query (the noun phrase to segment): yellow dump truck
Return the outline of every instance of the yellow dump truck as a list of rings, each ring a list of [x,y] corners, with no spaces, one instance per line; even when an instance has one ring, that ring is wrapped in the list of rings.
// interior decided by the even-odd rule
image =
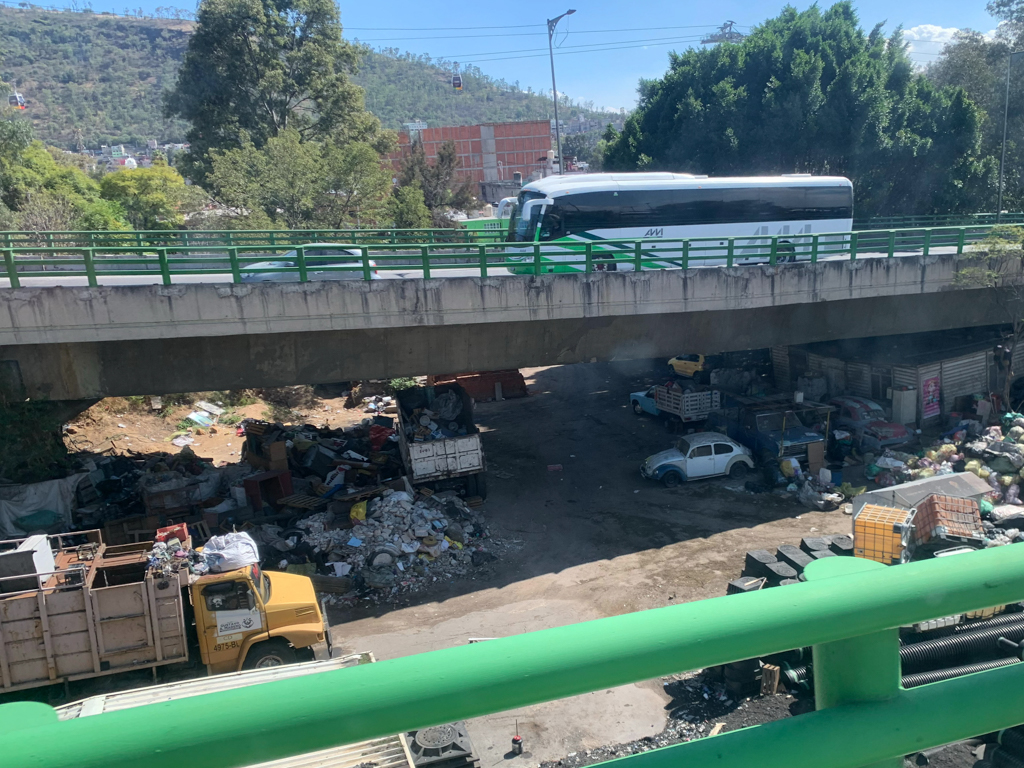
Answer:
[[[331,640],[310,579],[292,574],[263,572],[256,564],[228,572],[195,577],[184,562],[169,572],[165,565],[150,566],[151,542],[107,547],[98,529],[56,536],[38,536],[0,542],[0,693],[94,677],[188,661],[190,646],[198,649],[209,675],[313,660],[313,644]]]

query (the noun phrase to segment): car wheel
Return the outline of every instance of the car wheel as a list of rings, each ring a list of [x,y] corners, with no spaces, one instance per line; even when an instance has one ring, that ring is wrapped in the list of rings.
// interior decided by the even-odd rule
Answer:
[[[734,480],[741,480],[747,476],[749,468],[745,462],[741,461],[737,461],[730,469],[729,473],[729,477]]]
[[[632,408],[635,414],[639,415],[643,415],[643,409],[639,402],[634,401],[632,404]]]
[[[662,481],[666,488],[674,488],[680,485],[682,479],[678,472],[670,471],[663,476]]]

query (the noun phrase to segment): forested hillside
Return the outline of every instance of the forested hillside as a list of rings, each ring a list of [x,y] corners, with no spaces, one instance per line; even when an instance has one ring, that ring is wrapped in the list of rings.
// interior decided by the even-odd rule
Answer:
[[[67,148],[75,147],[79,130],[87,147],[93,148],[102,143],[135,143],[149,138],[173,142],[182,142],[186,126],[182,121],[166,120],[162,112],[162,92],[172,86],[189,37],[191,22],[159,19],[131,19],[102,14],[55,12],[0,8],[0,80],[15,84],[29,102],[28,114],[40,139]]]
[[[30,104],[27,113],[42,141],[72,149],[81,137],[86,147],[95,148],[100,144],[183,141],[186,126],[182,121],[163,118],[161,94],[172,86],[192,29],[191,21],[145,18],[135,19],[95,13],[51,12],[0,7],[0,80],[15,84]],[[464,91],[456,92],[451,86],[447,62],[436,63],[392,49],[379,52],[367,50],[354,81],[365,88],[367,108],[379,117],[386,127],[398,129],[406,121],[425,120],[433,124],[463,124],[549,118],[551,111],[550,98],[485,76],[478,68],[463,68]],[[588,117],[605,119],[611,117],[566,104],[563,121],[585,111]]]
[[[542,96],[530,88],[487,77],[477,66],[460,67],[464,90],[456,92],[450,83],[453,71],[449,62],[437,61],[392,49],[366,53],[353,81],[364,87],[367,108],[380,118],[385,127],[397,129],[406,121],[424,120],[433,125],[451,125],[553,118],[553,110],[550,96]],[[613,115],[594,112],[592,105],[577,105],[565,98],[560,104],[560,120],[570,120],[582,113],[588,117],[610,119]]]

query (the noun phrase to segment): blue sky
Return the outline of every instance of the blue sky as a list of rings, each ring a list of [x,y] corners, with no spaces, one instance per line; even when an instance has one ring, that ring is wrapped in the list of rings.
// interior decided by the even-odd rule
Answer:
[[[574,98],[593,101],[595,105],[616,108],[634,106],[637,80],[660,76],[667,67],[667,51],[700,44],[700,38],[727,20],[734,20],[740,32],[780,12],[783,2],[742,2],[738,0],[698,3],[662,0],[573,0],[577,13],[560,21],[555,63],[559,90]],[[420,0],[387,0],[368,3],[339,0],[346,37],[362,40],[373,46],[388,46],[477,65],[490,75],[542,91],[551,89],[545,20],[572,8],[562,0],[517,0],[513,3],[481,2],[425,3]],[[997,25],[985,10],[985,0],[863,0],[854,4],[866,29],[883,20],[888,31],[902,24],[912,42],[912,56],[922,64],[932,60],[955,29],[969,27],[987,33]],[[113,0],[94,0],[94,10],[121,10]],[[152,12],[161,0],[143,0],[142,9]],[[797,9],[809,7],[808,2],[796,2]]]

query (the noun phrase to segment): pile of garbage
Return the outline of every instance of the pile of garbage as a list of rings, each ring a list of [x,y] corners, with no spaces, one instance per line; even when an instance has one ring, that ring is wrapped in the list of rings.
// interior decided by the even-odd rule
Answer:
[[[789,458],[779,461],[779,471],[788,483],[785,490],[789,493],[795,493],[802,504],[824,511],[830,511],[837,508],[848,500],[866,491],[866,487],[853,487],[848,483],[834,484],[831,470],[823,468],[817,473],[803,471],[798,460]]]
[[[472,421],[463,416],[464,404],[457,390],[449,390],[436,396],[427,408],[426,404],[419,407],[407,407],[403,414],[407,417],[405,421],[406,437],[413,442],[421,442],[444,439],[468,434],[472,426]],[[412,397],[414,393],[407,393],[407,399]]]
[[[482,513],[468,506],[454,491],[414,496],[408,492],[386,489],[377,498],[353,504],[347,512],[345,503],[332,503],[327,509],[297,520],[289,531],[275,525],[257,526],[252,532],[266,552],[265,566],[283,568],[307,561],[314,565],[312,570],[351,580],[349,592],[328,599],[331,603],[369,599],[377,602],[398,600],[405,593],[416,592],[439,580],[468,575],[473,569],[498,559],[495,551],[505,547],[492,539]]]

